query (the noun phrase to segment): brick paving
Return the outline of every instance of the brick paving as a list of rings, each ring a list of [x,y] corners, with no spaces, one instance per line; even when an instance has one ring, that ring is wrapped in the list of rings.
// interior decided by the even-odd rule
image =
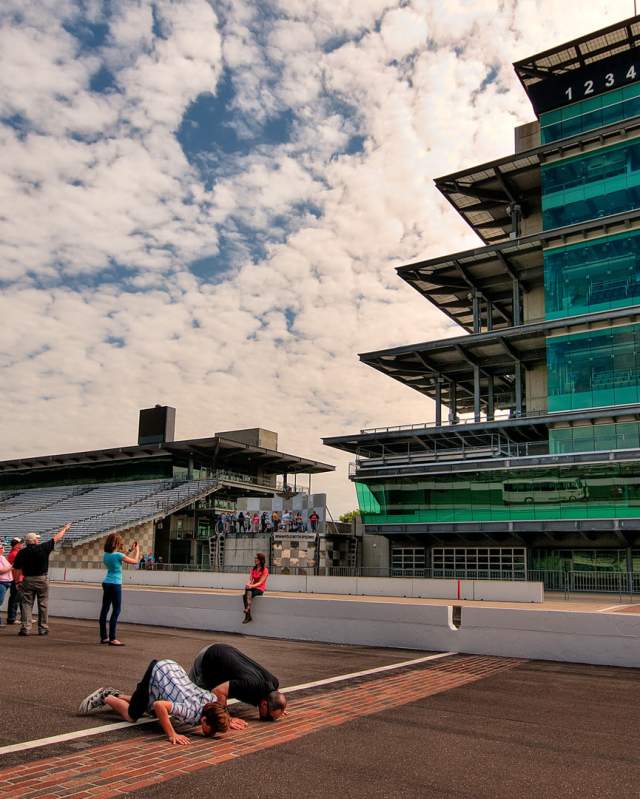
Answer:
[[[159,733],[137,728],[127,740],[91,747],[79,753],[56,756],[7,769],[0,777],[0,796],[7,799],[107,799],[219,765],[233,759],[273,747],[329,727],[334,727],[361,717],[379,713],[478,681],[514,667],[524,662],[518,659],[460,655],[423,667],[400,670],[333,690],[316,689],[291,697],[289,717],[275,724],[251,721],[248,729],[231,733],[220,739],[193,738],[190,746],[172,746]],[[251,720],[255,717],[255,710],[247,712]]]

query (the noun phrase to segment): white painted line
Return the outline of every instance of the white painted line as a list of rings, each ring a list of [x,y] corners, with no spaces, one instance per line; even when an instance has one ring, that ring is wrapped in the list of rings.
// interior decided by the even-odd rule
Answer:
[[[625,608],[629,606],[629,602],[625,604],[619,604],[600,609],[600,610],[597,612],[602,613],[613,611],[620,608]]]
[[[118,730],[151,723],[158,720],[154,718],[144,718],[134,724],[126,721],[90,728],[6,746],[0,748],[0,755],[33,749]],[[289,693],[360,677],[418,664],[451,656],[458,653],[452,652],[446,652],[397,663],[298,685],[287,687],[282,689],[284,693]],[[229,699],[228,705],[237,704],[239,700]]]
[[[308,683],[281,689],[283,693],[305,690],[309,688],[316,687],[354,678],[383,672],[399,668],[418,664],[451,656],[457,654],[456,652],[445,652],[419,658],[412,660],[361,671]]]
[[[0,754],[7,754],[46,746],[81,738],[97,735],[102,733],[149,723],[157,720],[149,718],[140,720],[134,724],[126,721],[94,727],[58,735],[10,745],[0,748]]]

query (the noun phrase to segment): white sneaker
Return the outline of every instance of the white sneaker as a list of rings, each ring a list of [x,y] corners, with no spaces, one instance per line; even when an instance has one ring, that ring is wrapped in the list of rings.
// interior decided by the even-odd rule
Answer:
[[[116,689],[108,687],[103,687],[98,689],[97,689],[87,696],[80,704],[78,712],[83,715],[91,714],[106,708],[105,698],[110,695],[119,696],[120,692]]]

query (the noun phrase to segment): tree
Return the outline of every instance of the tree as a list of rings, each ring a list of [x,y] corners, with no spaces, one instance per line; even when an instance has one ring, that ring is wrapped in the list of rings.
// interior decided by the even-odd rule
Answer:
[[[360,511],[357,509],[344,513],[338,517],[340,522],[352,523],[354,519],[359,519],[360,515]]]

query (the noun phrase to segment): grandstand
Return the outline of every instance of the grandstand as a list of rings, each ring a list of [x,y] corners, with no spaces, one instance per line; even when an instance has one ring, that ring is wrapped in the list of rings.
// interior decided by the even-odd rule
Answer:
[[[140,543],[143,552],[157,554],[166,562],[206,564],[210,536],[217,508],[233,505],[238,497],[272,497],[304,473],[310,482],[312,474],[332,470],[332,466],[277,451],[277,433],[260,429],[230,431],[205,439],[174,441],[172,426],[175,411],[157,407],[141,413],[138,445],[118,448],[4,461],[0,461],[0,538],[9,539],[32,531],[40,533],[45,542],[67,522],[73,524],[61,547],[56,549],[51,563],[90,566],[100,564],[104,539],[111,532],[128,533]],[[163,411],[174,411],[163,416],[160,434],[154,439],[149,434],[147,413],[157,416]]]

